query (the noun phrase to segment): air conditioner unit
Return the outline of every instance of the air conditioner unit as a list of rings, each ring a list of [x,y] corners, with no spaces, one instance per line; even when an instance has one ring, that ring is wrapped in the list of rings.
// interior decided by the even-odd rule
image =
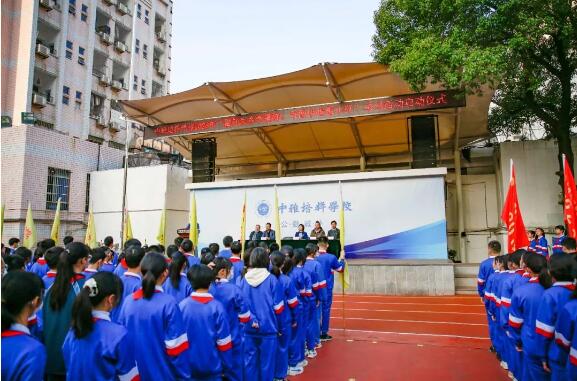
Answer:
[[[117,132],[120,131],[120,124],[118,122],[110,121],[108,125],[110,130],[113,131]]]
[[[99,80],[99,83],[104,86],[106,86],[110,85],[111,80],[110,77],[106,76],[107,75],[102,75]]]
[[[127,49],[126,45],[121,41],[116,41],[115,43],[115,47],[117,51],[121,52],[125,52]]]
[[[109,5],[115,5],[117,4],[117,0],[104,0],[105,3]]]
[[[125,81],[122,85],[122,89],[126,91],[128,91],[128,85]]]
[[[111,85],[112,88],[116,90],[121,90],[122,88],[122,83],[120,81],[116,80],[112,80]]]
[[[157,72],[160,76],[164,77],[166,74],[166,70],[164,66],[161,65],[157,67]]]
[[[105,126],[105,120],[104,116],[100,115],[96,117],[96,124],[99,126]]]
[[[124,15],[128,14],[129,13],[129,9],[128,8],[125,4],[121,3],[119,3],[118,2],[117,7],[118,12]]]
[[[53,1],[51,0],[40,0],[39,5],[49,11],[53,9]]]
[[[37,54],[42,57],[46,58],[50,56],[50,49],[47,47],[39,43],[36,46],[36,54]]]
[[[32,98],[32,103],[35,105],[42,107],[46,106],[47,101],[45,96],[35,93]]]
[[[111,35],[106,33],[102,33],[100,36],[102,42],[107,45],[111,45],[113,43],[113,39]]]
[[[161,42],[163,43],[166,42],[167,38],[166,32],[161,30],[162,31],[157,32],[156,35],[157,39]]]

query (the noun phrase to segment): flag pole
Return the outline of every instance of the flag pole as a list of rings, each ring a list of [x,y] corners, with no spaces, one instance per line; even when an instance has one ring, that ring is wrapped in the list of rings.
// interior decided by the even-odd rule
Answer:
[[[125,119],[125,142],[124,165],[123,179],[122,198],[122,217],[121,222],[120,241],[120,247],[122,251],[124,248],[124,232],[126,219],[125,212],[126,205],[127,183],[128,166],[129,146],[130,141],[129,136],[129,124],[127,119]]]
[[[345,310],[346,312],[345,303],[345,286],[344,271],[344,267],[341,276],[341,290],[342,306],[343,328],[343,336],[346,341],[347,335]],[[344,216],[344,203],[342,193],[342,183],[339,179],[340,204],[341,212]],[[345,231],[344,226],[341,226],[341,233],[343,236],[339,235],[340,244],[344,241],[344,235]],[[340,245],[340,250],[344,252],[344,245]],[[341,223],[344,222],[344,217],[341,219]]]

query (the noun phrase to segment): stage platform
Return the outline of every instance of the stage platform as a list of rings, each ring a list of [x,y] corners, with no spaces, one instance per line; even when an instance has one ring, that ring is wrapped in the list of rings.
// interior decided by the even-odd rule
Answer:
[[[448,260],[370,260],[352,259],[348,261],[350,277],[350,287],[346,290],[346,294],[369,294],[392,295],[425,295],[429,296],[446,295],[455,295],[455,286],[454,263]],[[340,275],[335,274],[335,294],[341,293]]]

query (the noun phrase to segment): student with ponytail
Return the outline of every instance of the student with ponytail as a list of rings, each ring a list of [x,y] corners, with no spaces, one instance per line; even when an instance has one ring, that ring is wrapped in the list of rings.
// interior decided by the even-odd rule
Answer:
[[[85,268],[90,251],[89,247],[80,242],[71,242],[60,255],[58,264],[56,277],[53,285],[47,292],[45,297],[42,311],[44,338],[48,356],[46,370],[48,380],[62,380],[65,376],[65,367],[62,352],[62,346],[71,324],[72,306],[76,297],[80,292],[86,279],[82,273]]]
[[[188,363],[187,352],[189,345],[187,335],[183,323],[181,313],[174,298],[163,292],[162,285],[168,276],[167,264],[164,256],[155,252],[149,252],[143,258],[141,264],[142,281],[140,289],[136,291],[123,302],[119,315],[118,322],[126,327],[130,332],[134,332],[134,348],[137,348],[136,355],[140,375],[143,380],[173,380],[190,378],[190,367]]]
[[[46,360],[46,352],[44,346],[30,334],[27,325],[28,320],[41,305],[43,286],[41,279],[35,274],[23,272],[13,272],[8,274],[2,279],[1,326],[1,343],[2,347],[1,356],[1,380],[6,381],[35,380],[42,380],[44,376],[44,371]]]
[[[283,380],[287,378],[289,367],[289,346],[291,339],[292,330],[297,327],[299,318],[297,314],[297,308],[299,304],[296,287],[292,279],[281,271],[286,259],[284,255],[279,251],[274,251],[270,256],[272,268],[271,273],[276,276],[283,289],[284,302],[287,307],[284,310],[281,315],[280,335],[278,339],[278,344],[276,354],[275,371],[274,375],[275,379]]]
[[[531,276],[528,282],[517,289],[513,293],[509,315],[509,325],[511,328],[509,331],[515,343],[516,350],[522,352],[522,360],[523,366],[522,371],[518,373],[523,375],[523,380],[533,378],[526,378],[531,374],[543,369],[537,346],[536,320],[537,316],[538,308],[546,288],[551,286],[551,279],[548,273],[547,266],[547,261],[545,257],[539,254],[531,253],[524,258],[527,270]]]
[[[169,266],[169,276],[163,286],[166,293],[173,296],[178,304],[193,292],[192,288],[186,277],[186,268],[188,264],[187,259],[182,253],[176,253],[172,255],[172,260]]]
[[[575,288],[572,293],[570,300],[565,305],[561,311],[557,320],[555,331],[555,344],[550,344],[557,346],[557,358],[549,357],[549,361],[555,361],[559,366],[565,370],[565,379],[570,380],[577,380],[577,288]],[[574,269],[572,277],[573,279],[573,284],[577,284],[577,259],[573,260]],[[563,372],[559,372],[552,368],[553,372],[553,377],[562,376]]]
[[[83,288],[74,301],[72,312],[72,327],[67,335],[62,348],[67,371],[67,380],[81,380],[87,378],[87,373],[90,373],[90,378],[96,380],[119,380],[135,381],[139,379],[139,375],[134,355],[135,351],[133,347],[129,333],[126,328],[111,321],[110,312],[116,305],[121,298],[123,286],[119,278],[110,272],[99,272],[85,282]]]
[[[49,269],[42,279],[44,283],[45,289],[48,290],[53,284],[55,280],[57,272],[57,268],[60,256],[65,249],[59,246],[48,249],[44,256],[47,263]]]
[[[213,270],[216,276],[216,280],[211,285],[209,289],[209,293],[222,304],[225,310],[232,341],[232,363],[230,367],[223,370],[226,378],[231,381],[240,381],[243,379],[244,359],[243,354],[244,350],[242,333],[244,324],[250,324],[251,315],[245,302],[240,289],[232,280],[232,274],[233,268],[230,260],[220,256],[214,259],[214,266]]]
[[[539,305],[536,318],[536,344],[537,354],[541,361],[542,365],[540,369],[532,369],[532,377],[537,380],[542,379],[546,379],[551,375],[551,380],[563,380],[567,378],[566,367],[566,361],[562,358],[564,354],[559,347],[553,344],[555,332],[555,327],[562,310],[570,298],[575,289],[574,279],[573,275],[576,263],[572,256],[558,254],[550,256],[550,274],[554,282],[552,286],[545,291]]]

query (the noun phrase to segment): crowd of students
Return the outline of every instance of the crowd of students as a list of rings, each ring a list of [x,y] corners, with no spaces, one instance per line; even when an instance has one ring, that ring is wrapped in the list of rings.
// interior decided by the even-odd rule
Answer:
[[[521,381],[577,381],[577,268],[576,239],[564,236],[564,226],[557,226],[551,254],[543,229],[528,232],[530,246],[501,256],[501,244],[495,240],[488,243],[489,257],[481,263],[478,276],[478,293],[482,297],[486,310],[491,345],[490,350],[494,352],[502,367],[507,370],[511,379]]]
[[[113,239],[107,236],[102,247],[93,249],[68,237],[62,248],[50,239],[39,242],[33,254],[13,238],[2,251],[2,339],[1,370],[2,380],[192,380],[284,380],[287,376],[301,374],[324,342],[330,340],[329,329],[334,273],[343,271],[344,260],[326,252],[329,242],[323,237],[301,249],[253,241],[249,242],[241,259],[242,245],[228,236],[223,239],[224,250],[215,243],[201,250],[197,257],[192,241],[178,238],[166,249],[160,245],[146,246],[135,238],[126,242],[122,253],[115,253]]]

